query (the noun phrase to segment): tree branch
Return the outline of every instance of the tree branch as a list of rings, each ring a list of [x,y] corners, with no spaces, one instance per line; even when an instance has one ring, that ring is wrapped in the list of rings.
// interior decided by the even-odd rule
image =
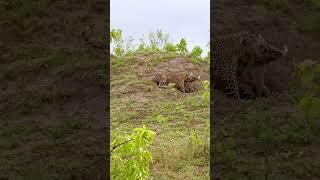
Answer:
[[[112,148],[110,152],[111,153],[118,147],[129,142],[133,140],[134,139],[130,139],[122,143],[116,145],[112,147]]]

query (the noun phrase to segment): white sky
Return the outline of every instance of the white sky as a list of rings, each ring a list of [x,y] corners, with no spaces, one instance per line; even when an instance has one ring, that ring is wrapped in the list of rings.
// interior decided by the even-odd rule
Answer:
[[[188,45],[191,49],[194,45],[198,45],[205,49],[210,37],[210,0],[111,0],[110,4],[111,12],[111,16],[110,21],[111,29],[118,28],[122,30],[125,37],[130,36],[137,40],[145,35],[145,38],[149,32],[155,32],[158,28],[170,34],[170,38],[176,43],[182,38],[186,38]]]

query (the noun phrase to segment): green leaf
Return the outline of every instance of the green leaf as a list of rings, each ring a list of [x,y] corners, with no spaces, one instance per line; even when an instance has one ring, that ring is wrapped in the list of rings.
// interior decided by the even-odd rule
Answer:
[[[187,47],[187,43],[185,39],[183,38],[182,38],[179,43],[179,44],[176,45],[178,49],[179,53],[183,54],[184,55],[188,53]]]
[[[120,136],[115,140],[113,141],[112,146],[116,146],[115,142],[119,145],[117,151],[112,151],[111,158],[111,179],[143,179],[149,177],[149,166],[152,160],[152,155],[148,147],[151,142],[152,144],[154,132],[150,130],[143,124],[143,128],[134,128],[134,133],[129,136]],[[129,137],[132,141],[126,141]],[[122,144],[123,142],[127,143]]]
[[[201,55],[203,51],[200,46],[195,46],[190,54],[191,57],[197,59],[201,59]]]

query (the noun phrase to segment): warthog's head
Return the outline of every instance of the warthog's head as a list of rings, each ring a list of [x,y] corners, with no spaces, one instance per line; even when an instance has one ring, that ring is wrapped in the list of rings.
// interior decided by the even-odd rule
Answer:
[[[278,59],[287,55],[288,49],[286,45],[284,45],[283,50],[280,49],[267,42],[260,34],[258,35],[249,35],[242,39],[242,43],[246,48],[245,53],[250,56],[254,58],[254,63],[263,64],[265,64]]]

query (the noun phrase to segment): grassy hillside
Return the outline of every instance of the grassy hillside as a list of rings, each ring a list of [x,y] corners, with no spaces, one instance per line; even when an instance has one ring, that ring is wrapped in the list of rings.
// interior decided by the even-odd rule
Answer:
[[[111,142],[119,137],[132,133],[134,128],[139,128],[145,125],[151,130],[156,133],[154,140],[149,149],[152,155],[153,159],[150,165],[150,177],[157,179],[209,179],[209,143],[210,131],[209,100],[202,95],[210,90],[203,88],[199,91],[191,93],[182,93],[171,86],[165,89],[157,87],[152,80],[152,76],[148,77],[139,77],[139,69],[152,69],[158,66],[161,62],[165,62],[178,57],[186,57],[187,55],[182,55],[176,51],[167,51],[158,46],[148,46],[143,47],[120,56],[113,56],[111,62]],[[200,69],[208,75],[209,71],[209,63],[200,59],[194,59],[189,61],[193,63]],[[114,158],[113,154],[111,154],[111,163],[116,165],[120,161]],[[170,47],[176,46],[171,43]],[[114,144],[110,147],[117,145],[118,144]]]

